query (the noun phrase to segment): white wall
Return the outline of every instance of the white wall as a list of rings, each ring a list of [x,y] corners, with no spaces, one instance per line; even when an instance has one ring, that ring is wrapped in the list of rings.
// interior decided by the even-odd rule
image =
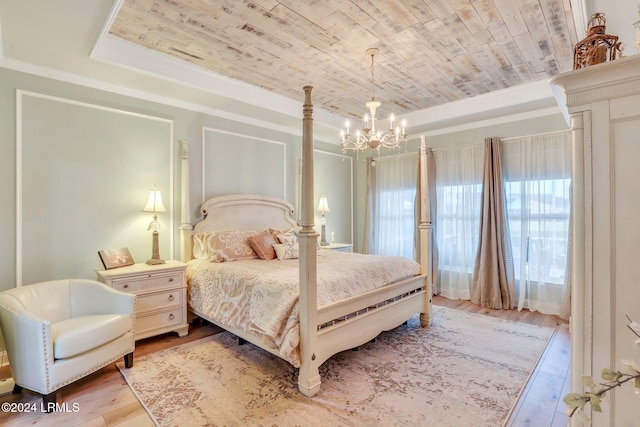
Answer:
[[[585,18],[588,20],[591,14],[598,12],[605,14],[606,24],[606,33],[612,35],[618,36],[618,40],[625,46],[624,55],[629,56],[639,53],[635,46],[636,36],[636,31],[633,24],[640,20],[638,10],[640,6],[636,0],[585,0],[586,8],[588,16]],[[583,39],[587,33],[579,34],[578,35],[579,39]]]

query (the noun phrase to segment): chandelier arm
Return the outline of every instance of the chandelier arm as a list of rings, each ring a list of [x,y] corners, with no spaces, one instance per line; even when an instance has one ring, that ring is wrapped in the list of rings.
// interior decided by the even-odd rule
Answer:
[[[406,137],[405,128],[406,124],[402,120],[402,131],[399,127],[394,130],[394,116],[392,113],[389,119],[389,128],[385,130],[381,131],[376,130],[376,110],[382,104],[375,97],[376,86],[375,83],[375,55],[379,52],[377,48],[371,48],[366,50],[366,54],[371,56],[370,75],[372,90],[372,95],[371,100],[365,104],[369,111],[364,117],[364,125],[363,129],[356,132],[355,139],[349,130],[349,122],[345,123],[346,131],[341,131],[342,144],[341,145],[343,153],[349,150],[363,150],[370,148],[379,154],[380,147],[391,149],[398,148],[400,143],[407,141]]]

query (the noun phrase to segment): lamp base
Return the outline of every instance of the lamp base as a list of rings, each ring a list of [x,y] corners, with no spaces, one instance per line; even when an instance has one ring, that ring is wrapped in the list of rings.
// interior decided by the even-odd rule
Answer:
[[[148,260],[146,262],[147,265],[156,265],[165,264],[165,261],[159,257],[159,252],[158,233],[155,229],[152,235],[152,257]]]
[[[325,226],[323,223],[321,226],[321,238],[320,245],[323,246],[328,246],[329,244],[326,240]]]

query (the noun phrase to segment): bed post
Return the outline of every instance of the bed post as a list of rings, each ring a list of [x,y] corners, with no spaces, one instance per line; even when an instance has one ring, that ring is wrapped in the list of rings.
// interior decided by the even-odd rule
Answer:
[[[317,274],[316,247],[318,235],[314,228],[314,196],[313,145],[313,121],[312,116],[313,108],[311,100],[311,86],[304,86],[305,98],[303,108],[302,176],[301,185],[302,190],[301,211],[301,229],[298,233],[299,251],[299,276],[300,296],[299,300],[300,322],[300,341],[299,345],[301,362],[298,379],[298,386],[301,393],[309,397],[313,396],[320,390],[319,360],[313,352],[317,338]]]
[[[422,327],[427,327],[431,326],[432,320],[432,303],[432,248],[431,244],[432,240],[433,226],[430,215],[429,202],[429,192],[427,152],[424,135],[422,135],[419,153],[420,161],[420,218],[419,227],[420,255],[421,273],[425,275],[425,280],[424,287],[426,292],[424,296],[423,310],[420,316],[420,322]]]
[[[186,262],[191,259],[192,247],[191,231],[193,230],[190,219],[190,193],[189,178],[188,155],[188,140],[181,140],[182,149],[181,156],[181,223],[179,227],[180,233],[180,260]]]

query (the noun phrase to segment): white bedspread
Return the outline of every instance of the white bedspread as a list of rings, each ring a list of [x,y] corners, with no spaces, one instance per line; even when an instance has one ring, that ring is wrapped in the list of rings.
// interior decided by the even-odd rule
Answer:
[[[298,260],[270,261],[256,259],[222,263],[216,263],[205,260],[192,260],[188,263],[187,274],[189,286],[189,305],[198,312],[225,325],[234,327],[261,337],[264,344],[273,349],[295,366],[299,367],[298,345],[299,341],[298,315],[299,279]],[[406,258],[369,255],[324,250],[318,252],[317,262],[318,278],[318,307],[378,288],[402,279],[420,274],[420,265]]]

